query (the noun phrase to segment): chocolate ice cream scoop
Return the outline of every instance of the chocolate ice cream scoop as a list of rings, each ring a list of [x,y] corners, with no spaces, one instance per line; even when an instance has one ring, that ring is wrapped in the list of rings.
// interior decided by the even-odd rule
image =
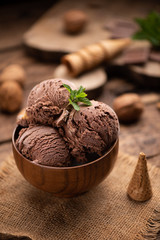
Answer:
[[[69,81],[68,80],[58,79],[51,79],[42,82],[34,87],[31,91],[28,97],[28,99],[26,111],[28,117],[31,123],[39,123],[47,125],[54,125],[53,123],[56,118],[61,114],[64,108],[68,105],[69,93],[65,87],[64,88],[63,83],[69,85],[72,89],[76,89],[75,85]]]
[[[35,126],[31,126],[28,128],[23,128],[20,132],[18,139],[16,141],[16,145],[19,151],[27,158],[34,162],[39,164],[57,167],[60,167],[69,166],[71,162],[70,159],[69,151],[67,147],[65,142],[59,134],[57,130],[53,128],[48,126],[37,125]]]
[[[65,140],[68,144],[71,151],[72,156],[80,163],[87,162],[91,155],[96,158],[100,156],[111,147],[111,146],[118,137],[119,128],[119,124],[117,116],[113,110],[107,105],[101,102],[91,101],[92,105],[87,107],[82,105],[80,107],[80,111],[72,110],[69,116],[67,123],[60,130],[60,132],[63,136]]]

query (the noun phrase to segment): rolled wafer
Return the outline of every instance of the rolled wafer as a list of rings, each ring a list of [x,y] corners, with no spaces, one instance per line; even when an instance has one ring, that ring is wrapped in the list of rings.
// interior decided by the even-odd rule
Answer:
[[[111,39],[100,41],[100,45],[101,45],[105,52],[105,60],[109,59],[113,57],[122,50],[129,44],[131,43],[131,39],[127,38],[123,38],[125,39],[117,39],[113,40]]]
[[[83,71],[85,68],[85,63],[83,59],[80,55],[76,53],[71,53],[73,54],[69,54],[65,56],[64,56],[62,60],[63,64],[65,64],[71,75],[71,76],[75,76],[82,72],[83,72]]]
[[[129,184],[127,192],[131,199],[135,200],[136,201],[144,201],[149,200],[152,196],[152,190],[150,181],[147,167],[147,163],[146,158],[144,153],[140,153],[137,165],[134,172],[131,180]]]
[[[70,73],[70,75],[74,77],[81,73],[85,71],[93,68],[97,66],[105,60],[107,60],[111,58],[116,54],[125,48],[131,41],[131,40],[127,38],[125,39],[124,39],[104,40],[81,49],[78,51],[74,53],[68,54],[62,57],[61,62],[66,65]]]
[[[95,44],[91,45],[79,51],[79,53],[80,55],[84,53],[86,54],[83,56],[87,56],[87,58],[88,62],[87,60],[86,65],[87,70],[88,70],[99,65],[99,63],[103,62],[103,61],[105,58],[105,53],[102,47],[98,44]],[[85,59],[86,61],[86,58],[84,58]]]

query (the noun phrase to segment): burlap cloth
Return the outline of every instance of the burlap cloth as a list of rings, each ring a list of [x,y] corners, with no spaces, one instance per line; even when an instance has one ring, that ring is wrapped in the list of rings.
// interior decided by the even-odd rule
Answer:
[[[126,194],[126,189],[132,175],[135,166],[137,162],[137,158],[128,156],[121,153],[113,170],[109,177],[97,187],[89,192],[77,197],[70,199],[63,199],[57,198],[48,193],[39,190],[33,187],[27,182],[23,178],[18,171],[11,156],[1,165],[0,172],[0,239],[21,239],[26,240],[30,239],[37,240],[82,240],[111,240],[155,239],[159,239],[158,232],[160,229],[160,169],[149,165],[149,170],[153,191],[153,195],[152,199],[144,203],[139,203],[129,200]]]

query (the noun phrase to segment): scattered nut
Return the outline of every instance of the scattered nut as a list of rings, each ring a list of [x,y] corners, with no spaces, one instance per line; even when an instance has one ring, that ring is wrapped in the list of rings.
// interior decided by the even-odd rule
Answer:
[[[158,110],[160,111],[160,103],[159,101],[156,105]]]
[[[3,69],[3,70],[0,76],[0,82],[2,83],[8,81],[15,81],[21,85],[22,86],[23,86],[26,79],[25,71],[24,70],[20,65],[16,64],[11,64],[13,65],[10,65]]]
[[[0,87],[0,109],[3,111],[11,113],[15,112],[20,109],[21,103],[22,105],[23,94],[22,90],[18,83],[14,81],[9,81],[2,83],[2,85]]]
[[[133,122],[139,119],[144,109],[144,106],[139,95],[132,93],[127,93],[129,94],[124,94],[116,98],[113,103],[113,108],[117,114],[118,117],[120,122],[129,123]]]
[[[71,10],[67,12],[66,12],[64,16],[64,27],[67,32],[72,34],[79,33],[83,29],[86,24],[87,20],[87,17],[85,13],[79,10]]]

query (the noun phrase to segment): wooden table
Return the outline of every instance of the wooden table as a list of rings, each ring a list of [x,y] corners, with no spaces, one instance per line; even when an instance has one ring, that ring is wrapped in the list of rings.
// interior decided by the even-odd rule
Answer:
[[[28,55],[24,50],[22,43],[22,37],[24,33],[41,15],[45,11],[51,6],[53,5],[53,1],[49,0],[43,1],[17,1],[0,6],[0,72],[6,65],[14,63],[21,64],[24,68],[27,74],[27,80],[24,93],[24,107],[26,104],[26,100],[29,92],[33,86],[43,80],[51,78],[56,65],[55,63],[41,61]],[[121,125],[120,142],[120,150],[133,155],[138,156],[139,152],[142,151],[146,153],[150,162],[160,167],[160,112],[156,109],[156,105],[155,103],[160,94],[159,92],[154,92],[149,89],[140,88],[132,83],[123,79],[113,78],[115,79],[110,79],[106,85],[102,94],[98,99],[112,106],[113,99],[118,95],[123,93],[132,91],[140,93],[145,103],[145,110],[143,116],[137,123],[130,125]],[[16,116],[17,114],[10,115],[0,112],[0,162],[2,162],[11,151],[11,140],[12,132],[15,126]],[[149,6],[144,0],[144,5],[149,11],[151,5],[159,7],[158,1],[152,1]],[[124,2],[124,7],[129,7],[125,4],[130,2],[129,0]]]

